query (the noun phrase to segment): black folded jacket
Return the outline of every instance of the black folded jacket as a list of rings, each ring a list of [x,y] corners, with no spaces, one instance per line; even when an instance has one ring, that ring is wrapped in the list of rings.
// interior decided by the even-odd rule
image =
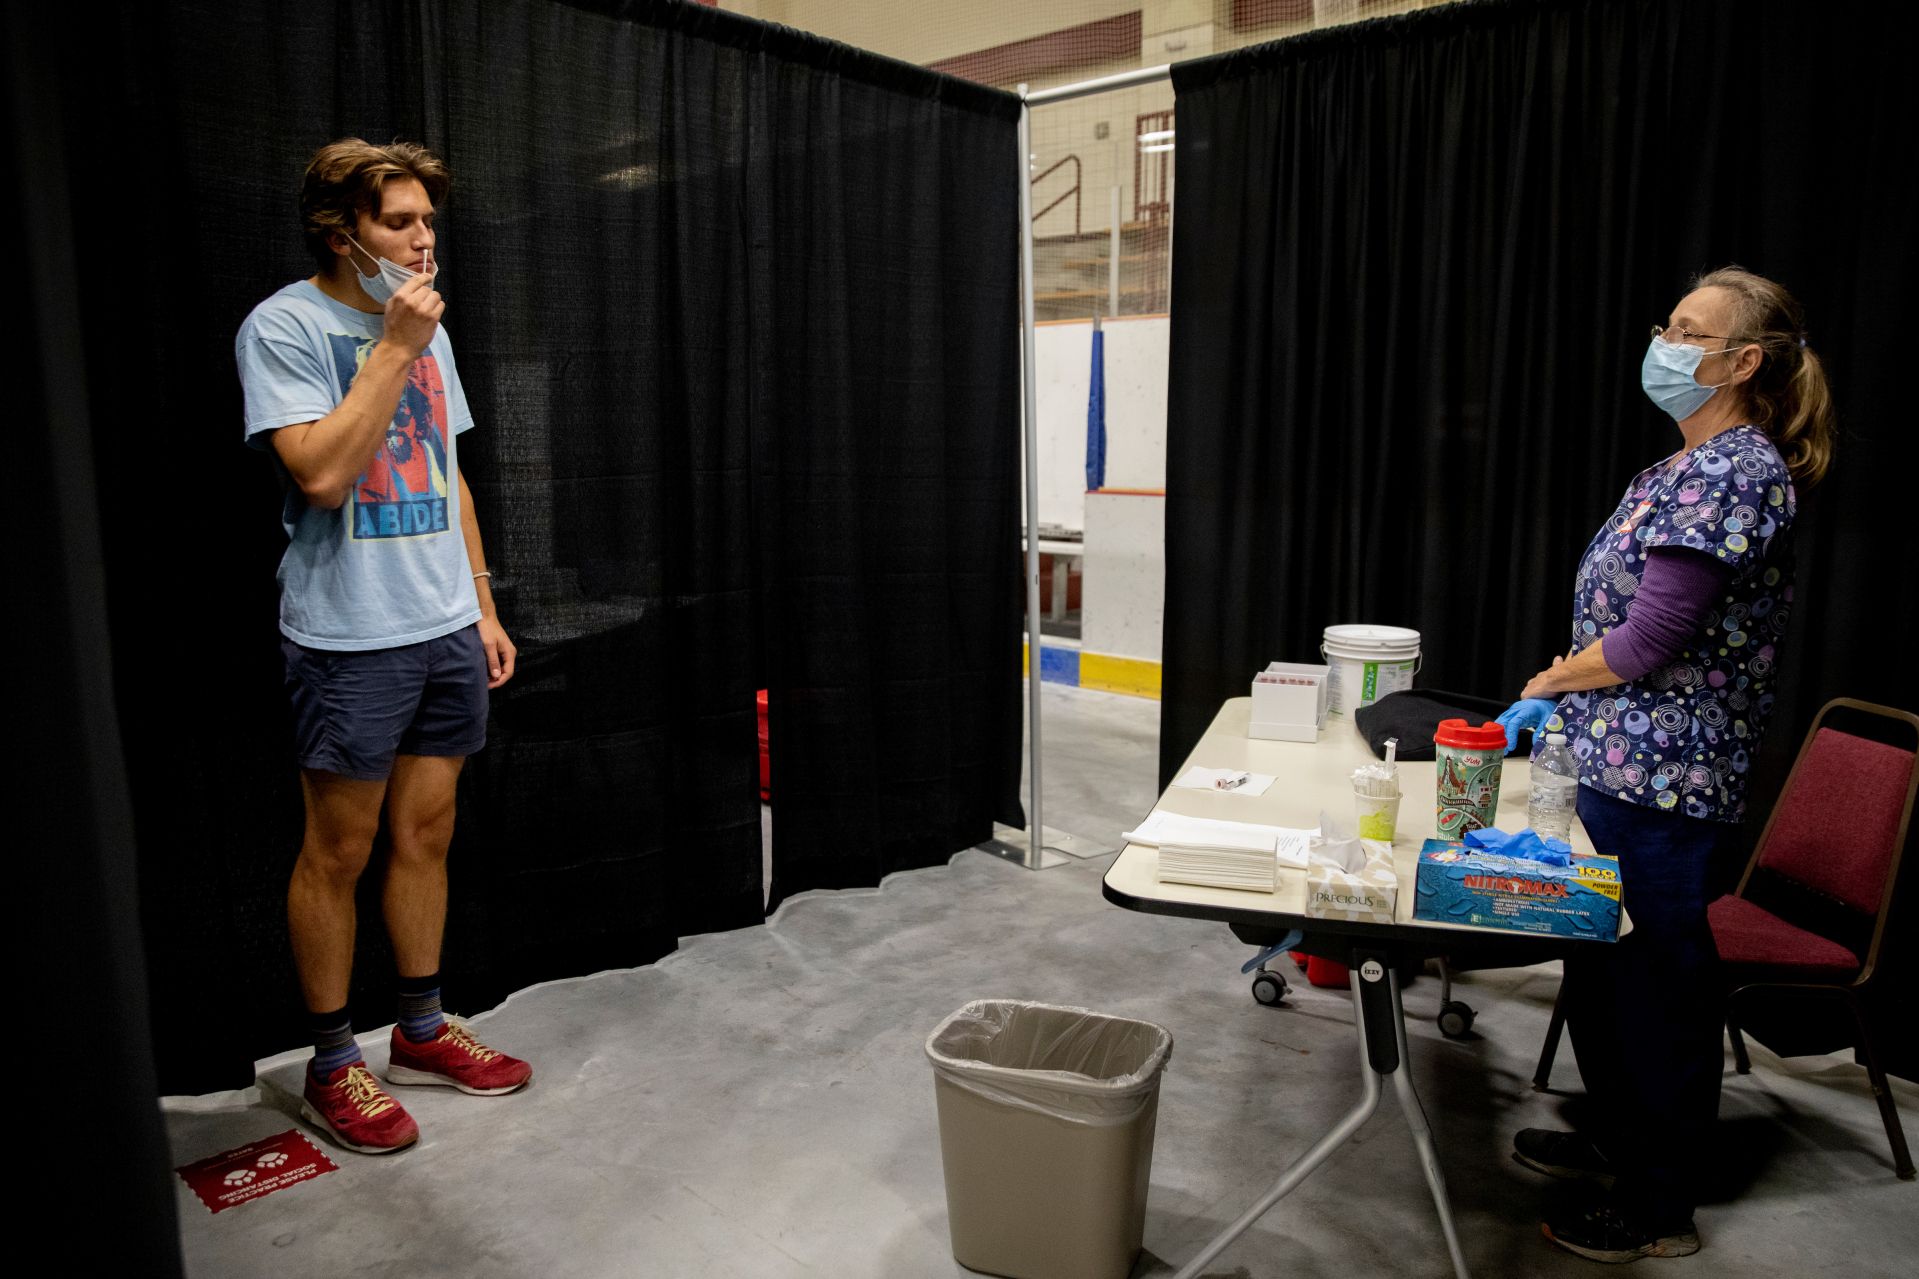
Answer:
[[[1441,720],[1460,717],[1475,725],[1492,721],[1509,707],[1508,702],[1437,690],[1408,690],[1392,693],[1355,712],[1356,725],[1377,757],[1384,758],[1387,739],[1398,738],[1397,759],[1415,761],[1435,759],[1434,734]],[[1519,750],[1529,751],[1530,733],[1521,733]]]

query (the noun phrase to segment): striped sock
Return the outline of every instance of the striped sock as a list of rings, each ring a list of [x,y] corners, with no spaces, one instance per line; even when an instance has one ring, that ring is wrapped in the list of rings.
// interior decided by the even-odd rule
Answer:
[[[364,1060],[354,1036],[348,1009],[343,1007],[337,1011],[310,1015],[310,1029],[316,1051],[309,1068],[315,1080],[325,1083],[339,1068]]]
[[[400,977],[398,992],[398,1017],[400,1029],[407,1040],[414,1043],[428,1042],[438,1036],[445,1020],[441,1006],[440,976],[437,972],[428,976],[415,978]]]

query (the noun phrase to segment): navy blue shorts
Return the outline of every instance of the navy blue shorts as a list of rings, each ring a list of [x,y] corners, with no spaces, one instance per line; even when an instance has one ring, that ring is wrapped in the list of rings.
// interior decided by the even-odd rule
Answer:
[[[385,780],[397,755],[466,757],[484,746],[488,700],[486,658],[475,624],[447,635],[419,643],[378,650],[336,651],[306,648],[282,636],[287,686],[294,713],[296,746],[301,767],[361,780]]]

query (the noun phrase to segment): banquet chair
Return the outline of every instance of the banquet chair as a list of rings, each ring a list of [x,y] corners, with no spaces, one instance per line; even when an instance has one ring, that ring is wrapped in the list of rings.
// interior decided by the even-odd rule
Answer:
[[[1919,783],[1919,714],[1841,697],[1820,708],[1737,887],[1708,906],[1709,921],[1729,991],[1727,1023],[1738,1074],[1752,1069],[1736,1012],[1739,996],[1749,991],[1776,990],[1839,999],[1848,1010],[1900,1179],[1913,1180],[1915,1170],[1869,1020],[1865,996],[1882,977],[1881,958]],[[1834,713],[1878,718],[1892,736],[1911,745],[1894,745],[1827,726]],[[1533,1082],[1545,1091],[1565,1019],[1563,985]]]

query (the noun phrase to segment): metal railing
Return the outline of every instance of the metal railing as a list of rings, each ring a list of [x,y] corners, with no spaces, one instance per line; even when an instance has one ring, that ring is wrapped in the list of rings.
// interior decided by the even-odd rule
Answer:
[[[1168,149],[1150,152],[1136,148],[1134,156],[1134,219],[1158,224],[1169,220],[1171,207],[1169,174],[1172,155]],[[1169,109],[1139,114],[1136,118],[1135,135],[1169,134],[1174,126],[1174,110]]]
[[[1081,196],[1083,177],[1083,167],[1078,154],[1068,154],[1032,179],[1032,184],[1035,188],[1041,181],[1070,162],[1074,166],[1075,178],[1073,186],[1032,217],[1034,223],[1060,205],[1069,197],[1074,200],[1074,236],[1081,234]]]

